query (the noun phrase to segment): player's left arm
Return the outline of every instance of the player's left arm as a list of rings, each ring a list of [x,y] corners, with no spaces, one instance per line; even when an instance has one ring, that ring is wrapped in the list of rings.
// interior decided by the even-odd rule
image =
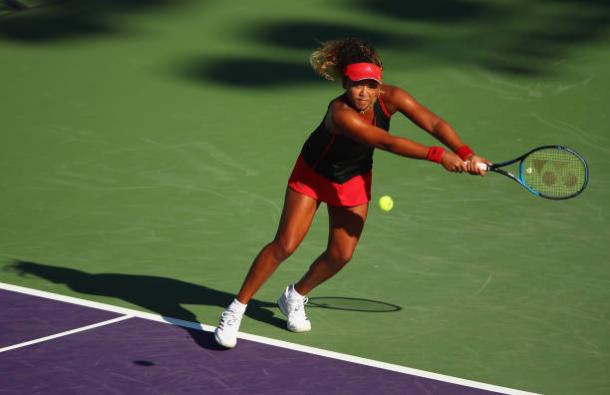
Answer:
[[[457,133],[450,124],[418,102],[408,93],[402,89],[391,85],[385,85],[383,99],[387,109],[391,113],[400,112],[421,128],[430,134],[453,151],[457,153],[465,145]],[[484,175],[485,171],[475,164],[479,162],[489,163],[489,161],[482,157],[473,153],[463,158],[469,162],[468,171],[473,174],[479,174]]]

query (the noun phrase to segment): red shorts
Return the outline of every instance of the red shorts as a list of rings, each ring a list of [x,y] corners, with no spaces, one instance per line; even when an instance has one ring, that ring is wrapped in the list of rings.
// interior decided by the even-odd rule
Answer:
[[[365,174],[356,176],[341,184],[330,181],[325,177],[317,173],[299,156],[288,182],[288,186],[293,190],[311,197],[318,201],[323,201],[329,205],[336,206],[350,207],[361,205],[367,203],[371,200],[371,194],[372,172],[370,171]]]

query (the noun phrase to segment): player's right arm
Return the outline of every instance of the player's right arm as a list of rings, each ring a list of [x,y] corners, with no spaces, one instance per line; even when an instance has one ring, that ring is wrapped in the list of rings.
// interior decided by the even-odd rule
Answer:
[[[380,128],[366,122],[350,107],[342,103],[335,103],[331,108],[330,118],[333,128],[331,129],[337,133],[345,135],[361,143],[393,153],[401,156],[419,159],[426,159],[428,153],[429,147],[406,138],[393,135]],[[447,170],[455,172],[460,172],[465,170],[465,164],[458,156],[449,151],[445,151],[441,159],[441,163]]]

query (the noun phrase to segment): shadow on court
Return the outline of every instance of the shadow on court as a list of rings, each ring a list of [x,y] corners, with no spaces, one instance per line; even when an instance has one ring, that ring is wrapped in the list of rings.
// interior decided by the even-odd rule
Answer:
[[[68,39],[79,38],[96,35],[110,35],[129,32],[128,28],[117,17],[124,17],[126,13],[138,13],[152,9],[174,7],[184,3],[189,0],[124,0],[120,1],[104,0],[20,0],[19,4],[27,6],[18,10],[13,7],[5,7],[4,10],[0,9],[0,36],[11,40],[35,44],[50,43]]]
[[[253,58],[194,59],[185,61],[182,76],[198,81],[219,83],[244,88],[266,88],[283,85],[306,84],[324,81],[312,72],[307,62],[308,54],[323,41],[346,37],[358,37],[369,41],[384,53],[394,51],[395,67],[418,68],[449,64],[473,66],[493,72],[533,78],[554,72],[557,65],[564,61],[580,46],[605,40],[610,29],[610,2],[601,0],[569,0],[533,2],[522,0],[512,2],[476,0],[467,1],[434,0],[426,2],[406,2],[399,0],[378,1],[374,0],[342,0],[328,4],[340,14],[333,21],[324,22],[308,19],[267,22],[256,25],[243,34],[244,41],[251,41],[274,48],[293,49],[292,54],[281,58],[268,57],[263,61]],[[341,10],[357,15],[363,13],[370,17],[369,24],[348,22]]]
[[[105,273],[93,274],[70,268],[53,266],[25,261],[15,261],[5,267],[5,270],[16,271],[20,276],[32,275],[57,284],[64,284],[74,291],[79,293],[117,298],[161,315],[169,322],[175,322],[174,318],[198,323],[196,316],[180,304],[196,304],[225,307],[233,300],[234,295],[201,285],[163,277],[114,273]],[[275,303],[269,303],[254,299],[250,301],[246,315],[251,318],[284,329],[285,321],[274,316],[274,312],[269,308],[276,308]],[[212,338],[210,333],[186,329],[198,345],[207,348],[218,348]],[[218,322],[205,323],[215,326]]]
[[[234,57],[210,62],[207,58],[193,59],[180,66],[176,72],[182,78],[198,81],[208,81],[243,88],[250,88],[264,86],[270,88],[276,85],[281,86],[288,84],[315,84],[325,82],[311,71],[307,63],[301,63],[284,60],[259,59],[243,57]]]
[[[443,23],[452,23],[467,22],[473,20],[487,18],[493,18],[497,11],[493,1],[435,0],[429,0],[425,2],[405,2],[401,0],[386,0],[382,1],[370,0],[343,0],[346,6],[359,8],[369,13],[382,15],[394,19],[399,19],[403,21]]]
[[[402,49],[411,49],[419,46],[423,43],[416,36],[399,35],[394,32],[364,26],[359,26],[346,23],[299,20],[301,21],[279,22],[258,26],[251,33],[252,39],[276,46],[304,50],[308,52],[315,48],[319,43],[348,36],[357,37],[370,42],[379,47]]]
[[[434,0],[414,3],[397,0],[361,0],[351,1],[345,0],[350,7],[358,8],[370,15],[376,15],[401,23],[421,41],[426,44],[417,48],[417,55],[423,54],[429,62],[447,64],[457,63],[474,65],[495,72],[527,76],[535,76],[552,72],[555,63],[564,59],[580,46],[592,42],[605,40],[610,28],[610,2],[603,0],[545,0],[536,2],[517,0],[509,2],[493,1]]]
[[[181,304],[194,304],[216,306],[224,308],[232,302],[235,295],[204,286],[164,277],[113,273],[105,273],[93,274],[75,269],[48,265],[25,261],[16,260],[5,266],[3,270],[15,272],[21,276],[35,276],[57,284],[64,284],[77,293],[117,298],[138,306],[162,316],[168,322],[178,325],[177,319],[193,322],[199,322],[192,312],[184,308]],[[321,296],[310,299],[309,307],[368,313],[387,313],[402,310],[400,306],[381,301],[359,298]],[[276,309],[276,304],[252,299],[248,305],[246,316],[285,330],[285,320],[274,316],[272,309]],[[184,328],[188,332],[195,342],[203,348],[214,349],[223,349],[213,341],[213,333]],[[216,321],[205,324],[216,326]]]

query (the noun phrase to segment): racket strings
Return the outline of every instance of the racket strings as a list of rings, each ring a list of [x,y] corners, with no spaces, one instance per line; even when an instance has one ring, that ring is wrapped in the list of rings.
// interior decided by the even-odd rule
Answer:
[[[523,161],[521,169],[521,178],[528,186],[546,196],[554,198],[559,198],[568,197],[578,193],[583,189],[586,183],[587,175],[586,167],[581,158],[569,151],[555,148],[548,148],[534,152],[526,157]]]

